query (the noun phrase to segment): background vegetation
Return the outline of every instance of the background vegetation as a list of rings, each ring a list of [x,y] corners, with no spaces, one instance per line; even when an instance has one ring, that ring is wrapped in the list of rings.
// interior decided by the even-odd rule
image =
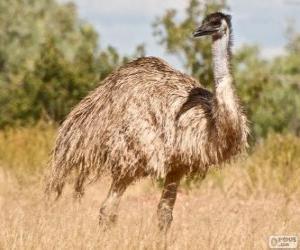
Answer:
[[[125,62],[130,58],[143,55],[143,48],[139,45],[135,54],[128,57],[120,54],[112,47],[102,48],[99,44],[99,36],[91,25],[79,19],[76,8],[73,4],[59,4],[54,0],[37,0],[27,1],[14,0],[0,2],[0,32],[1,36],[0,47],[0,129],[9,126],[33,124],[41,120],[50,120],[56,122],[60,122],[75,104],[92,89],[115,68]]]

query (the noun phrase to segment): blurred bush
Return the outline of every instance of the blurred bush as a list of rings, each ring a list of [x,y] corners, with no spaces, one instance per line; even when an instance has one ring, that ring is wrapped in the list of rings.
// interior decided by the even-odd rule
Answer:
[[[92,26],[79,19],[74,4],[59,4],[54,0],[35,0],[27,1],[13,0],[0,2],[0,111],[0,127],[34,124],[40,120],[62,121],[71,108],[115,68],[129,60],[129,57],[121,56],[112,46],[105,49],[99,47],[98,35]],[[141,44],[131,57],[137,57],[144,54],[144,48]]]
[[[300,134],[300,113],[296,111],[300,109],[300,59],[291,52],[287,50],[286,54],[268,61],[261,58],[258,48],[253,46],[244,46],[236,53],[235,60],[236,83],[241,97],[247,109],[250,120],[252,124],[254,135],[257,137],[265,136],[270,132],[284,132],[291,131],[298,135]]]

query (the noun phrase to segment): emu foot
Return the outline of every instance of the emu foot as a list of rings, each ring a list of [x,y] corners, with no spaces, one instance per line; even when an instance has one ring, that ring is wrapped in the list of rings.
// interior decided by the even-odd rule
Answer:
[[[106,231],[110,229],[116,224],[117,220],[117,215],[115,214],[105,214],[102,210],[101,212],[102,208],[100,211],[99,220],[99,225],[103,231]]]

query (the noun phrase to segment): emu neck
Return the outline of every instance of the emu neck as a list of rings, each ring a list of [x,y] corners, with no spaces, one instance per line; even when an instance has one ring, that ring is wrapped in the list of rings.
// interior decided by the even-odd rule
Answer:
[[[216,83],[220,82],[224,78],[230,76],[230,61],[231,57],[230,46],[230,36],[229,31],[220,38],[213,38],[212,52],[213,56],[214,77]]]
[[[219,38],[213,39],[212,54],[213,52],[213,64],[215,84],[215,96],[214,111],[217,117],[218,121],[223,123],[221,127],[227,131],[233,128],[237,125],[239,118],[238,116],[239,112],[239,107],[237,99],[233,85],[233,79],[231,75],[230,66],[230,62],[231,56],[230,47],[231,43],[230,38],[230,33],[228,32]]]

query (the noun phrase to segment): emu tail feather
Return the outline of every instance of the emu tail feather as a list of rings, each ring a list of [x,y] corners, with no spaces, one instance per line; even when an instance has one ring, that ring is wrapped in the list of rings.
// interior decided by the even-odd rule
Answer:
[[[46,182],[46,187],[45,191],[47,195],[51,195],[51,193],[56,193],[56,201],[61,195],[66,182],[67,178],[70,174],[74,168],[73,165],[67,164],[59,164],[57,161],[53,160],[50,169],[50,174],[48,174]],[[86,169],[82,163],[78,170],[77,168],[76,175],[74,185],[74,198],[80,198],[83,196],[84,192],[84,185],[88,176],[89,176],[90,172],[87,168]]]
[[[63,165],[57,164],[53,161],[50,168],[50,172],[47,177],[46,184],[46,189],[45,191],[47,195],[49,195],[53,192],[54,193],[56,193],[56,199],[57,199],[61,196],[65,183],[67,175],[70,173],[71,169]]]

